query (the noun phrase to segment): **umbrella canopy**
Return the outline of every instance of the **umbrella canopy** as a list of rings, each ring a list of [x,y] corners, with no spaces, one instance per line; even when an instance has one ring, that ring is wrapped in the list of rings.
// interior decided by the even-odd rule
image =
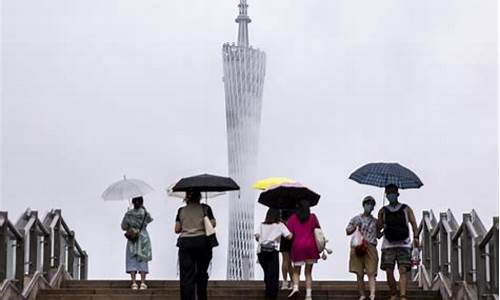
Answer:
[[[393,184],[397,186],[401,189],[420,188],[423,184],[416,174],[409,169],[397,163],[369,163],[358,169],[349,176],[349,178],[359,183],[369,185],[380,187],[384,187],[390,184]]]
[[[172,189],[174,185],[171,185],[167,190],[167,192],[168,196],[173,197],[184,199],[186,196],[186,192],[181,191],[175,192]],[[206,197],[204,198],[213,198],[227,194],[224,192],[205,192],[202,194]]]
[[[102,193],[101,197],[105,200],[125,200],[130,199],[136,197],[143,196],[153,190],[153,188],[145,182],[141,180],[137,179],[127,179],[124,175],[124,179],[119,181],[112,184]]]
[[[254,183],[252,187],[256,189],[263,190],[267,189],[273,186],[285,183],[290,183],[297,182],[294,180],[289,178],[283,177],[271,177],[269,178],[263,179],[258,181]]]
[[[240,189],[237,183],[231,178],[207,174],[199,175],[183,178],[176,183],[172,188],[173,192],[200,191],[201,192],[218,192],[239,190]]]
[[[259,197],[258,202],[264,205],[272,208],[281,209],[295,209],[297,204],[300,200],[304,200],[308,201],[310,206],[316,206],[319,200],[320,195],[299,183],[296,182],[292,183],[285,183],[273,186],[266,190],[261,193]]]

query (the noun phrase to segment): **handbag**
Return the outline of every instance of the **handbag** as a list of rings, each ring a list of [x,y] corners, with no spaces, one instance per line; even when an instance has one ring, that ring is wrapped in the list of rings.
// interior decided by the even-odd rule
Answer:
[[[317,247],[319,253],[323,252],[325,249],[327,240],[321,228],[315,228],[314,230],[314,234]]]
[[[369,245],[367,240],[360,231],[359,229],[356,229],[351,239],[351,247],[354,248],[355,254],[358,256],[364,256],[366,253],[368,249],[368,245]]]
[[[145,221],[145,220],[147,216],[147,212],[145,208],[143,206],[144,212],[144,217],[142,221],[141,225],[139,229],[131,228],[127,229],[127,230],[124,234],[127,240],[132,241],[130,242],[134,243],[138,240],[140,232],[142,231]]]
[[[211,248],[217,247],[219,244],[216,235],[215,229],[207,215],[206,211],[206,207],[203,207],[203,213],[204,215],[203,220],[205,229],[205,233],[207,240],[208,247]]]

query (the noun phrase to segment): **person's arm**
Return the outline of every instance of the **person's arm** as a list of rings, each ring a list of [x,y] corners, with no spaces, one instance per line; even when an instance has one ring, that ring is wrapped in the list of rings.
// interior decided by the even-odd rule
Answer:
[[[355,221],[356,218],[354,216],[349,222],[345,230],[346,231],[346,235],[348,236],[354,233],[357,227],[357,225]]]
[[[314,214],[313,214],[315,221],[315,228],[321,228],[319,221],[316,215]]]
[[[384,209],[383,207],[379,210],[378,214],[376,226],[377,228],[377,238],[381,238],[383,235],[382,229],[384,228]]]
[[[287,239],[290,240],[293,238],[293,234],[292,234],[284,223],[280,223],[281,230],[282,232],[282,236]]]
[[[178,234],[182,232],[182,227],[180,222],[176,222],[175,225],[175,226],[174,230],[176,234]]]
[[[174,230],[176,234],[178,234],[182,232],[182,226],[180,220],[180,216],[181,208],[179,208],[179,209],[176,216],[175,225]]]
[[[418,227],[415,216],[412,209],[408,206],[406,207],[409,222],[411,225],[413,232],[413,240],[414,246],[419,247],[419,240]]]

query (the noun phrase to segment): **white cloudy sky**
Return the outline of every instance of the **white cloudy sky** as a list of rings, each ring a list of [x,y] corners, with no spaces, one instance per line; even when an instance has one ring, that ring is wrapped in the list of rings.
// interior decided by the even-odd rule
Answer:
[[[180,201],[167,198],[163,189],[180,177],[202,172],[227,174],[227,156],[221,54],[221,43],[236,40],[236,0],[189,1],[73,0],[31,1],[1,0],[2,114],[1,203],[14,219],[28,206],[43,212],[50,208],[62,208],[65,218],[90,256],[90,276],[94,278],[123,278],[124,239],[118,226],[127,204],[122,202],[105,203],[98,197],[108,184],[126,175],[144,179],[157,188],[145,200],[155,219],[150,228],[153,246],[152,278],[176,278],[176,253],[173,220]],[[316,278],[352,278],[347,272],[347,241],[343,232],[349,217],[360,211],[360,199],[370,192],[381,202],[382,191],[348,181],[347,176],[360,165],[372,161],[397,161],[413,169],[426,185],[420,190],[404,191],[401,197],[421,215],[423,208],[440,212],[451,206],[459,220],[462,213],[476,208],[488,228],[493,215],[498,215],[497,1],[442,0],[324,1],[250,0],[250,43],[266,51],[268,58],[260,143],[260,177],[282,175],[298,179],[323,195],[319,206],[314,209],[332,241],[334,256],[317,266]],[[215,252],[213,278],[224,278],[227,234],[227,198],[213,200],[221,245]],[[264,209],[257,207],[258,220]]]

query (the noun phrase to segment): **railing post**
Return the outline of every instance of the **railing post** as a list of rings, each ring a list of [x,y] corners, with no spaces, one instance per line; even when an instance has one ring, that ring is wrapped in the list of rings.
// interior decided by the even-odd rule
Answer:
[[[58,219],[53,229],[53,241],[54,245],[53,252],[53,266],[54,268],[58,268],[61,263],[60,261],[61,245],[61,232],[60,234],[61,226],[61,210],[55,210],[55,214]]]
[[[459,245],[459,242],[461,237],[459,236],[454,238],[452,241],[451,258],[451,276],[452,282],[456,282],[460,280],[461,279],[461,275],[459,265],[460,265],[460,261],[462,258],[460,254],[464,255],[463,254],[462,249],[463,245]],[[463,272],[463,263],[462,265],[462,274]]]
[[[69,274],[73,277],[74,277],[74,269],[75,249],[75,235],[74,231],[72,231],[68,233],[68,264],[67,269]]]
[[[48,235],[44,235],[43,242],[43,267],[42,271],[44,274],[46,279],[49,280],[50,275],[49,275],[51,256],[51,240],[50,233]],[[39,225],[43,226],[45,225],[41,224]],[[49,231],[50,232],[50,228]]]
[[[480,249],[478,246],[481,241],[482,237],[478,237],[475,242],[476,246],[476,280],[478,291],[478,299],[482,299],[487,290],[486,271],[486,258],[487,254],[484,248]]]
[[[498,293],[499,289],[499,233],[498,229],[499,223],[499,218],[494,216],[493,221],[493,228],[494,232],[493,236],[488,245],[489,249],[490,261],[489,259],[490,265],[490,290],[494,292]]]
[[[431,263],[431,258],[432,242],[430,238],[430,231],[429,233],[430,228],[427,228],[427,224],[426,220],[431,217],[430,216],[430,212],[428,211],[423,211],[422,216],[422,241],[423,245],[422,252],[422,263],[427,271],[428,272],[430,273]]]
[[[88,275],[88,256],[85,250],[83,253],[80,258],[80,280],[86,280]]]
[[[6,279],[7,275],[7,252],[8,242],[9,238],[7,229],[8,225],[8,213],[1,210],[0,215],[0,282],[2,282]]]
[[[15,276],[16,284],[20,290],[22,290],[24,283],[24,267],[25,249],[24,240],[22,239],[16,239],[16,253],[15,272]],[[21,229],[17,231],[19,231],[22,237],[24,237],[24,230]]]
[[[439,270],[439,258],[440,260],[439,251],[441,242],[440,239],[440,233],[442,229],[441,224],[438,224],[437,230],[431,237],[431,242],[432,240],[431,247],[431,256],[430,267],[432,278],[433,278],[438,274]]]
[[[29,231],[29,239],[28,260],[28,274],[33,274],[36,272],[38,260],[38,236],[37,232],[36,223],[38,219],[38,214],[36,211],[32,211],[30,217],[29,215],[30,220],[31,218],[35,218],[35,223],[31,227]]]
[[[449,233],[446,228],[444,224],[448,222],[447,212],[443,213],[440,213],[440,227],[439,231],[440,247],[440,251],[439,255],[440,257],[439,262],[440,260],[439,270],[442,274],[446,275],[450,274],[448,268],[450,264],[448,254],[450,245],[449,244]]]
[[[474,270],[472,261],[474,260],[472,251],[473,245],[473,240],[466,223],[472,223],[472,218],[470,213],[463,213],[463,220],[462,225],[464,226],[461,238],[462,242],[462,263],[463,279],[468,283],[473,283],[473,278],[475,270]]]

